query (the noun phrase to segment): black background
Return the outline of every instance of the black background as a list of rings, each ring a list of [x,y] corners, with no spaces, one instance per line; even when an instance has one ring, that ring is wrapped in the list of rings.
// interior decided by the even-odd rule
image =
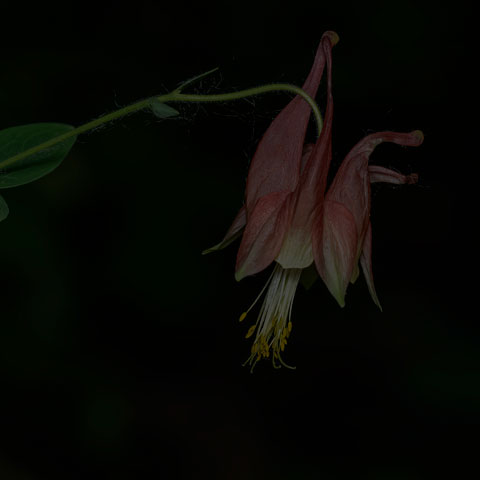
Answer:
[[[241,365],[248,355],[251,342],[243,338],[248,326],[236,321],[260,291],[268,272],[236,283],[233,276],[237,243],[221,253],[204,257],[199,252],[220,240],[242,202],[248,163],[264,130],[289,98],[281,93],[227,104],[179,106],[181,117],[162,121],[142,112],[79,138],[70,155],[56,171],[33,184],[1,192],[10,207],[10,217],[0,225],[0,479],[11,480],[109,478],[121,479],[396,479],[463,478],[479,447],[473,435],[480,423],[480,344],[471,275],[476,273],[471,240],[476,213],[471,182],[476,161],[467,144],[472,102],[467,20],[472,14],[467,2],[432,5],[414,2],[300,3],[166,4],[154,1],[50,4],[1,3],[0,128],[50,120],[78,125],[137,100],[173,89],[179,82],[217,66],[220,70],[191,89],[198,93],[218,93],[278,81],[302,84],[323,31],[335,30],[341,38],[333,53],[334,121],[332,171],[361,137],[376,130],[425,131],[425,142],[420,148],[378,147],[371,162],[420,176],[416,186],[376,185],[373,191],[373,266],[377,290],[384,312],[377,311],[362,279],[349,288],[346,308],[340,309],[320,281],[308,292],[299,287],[294,306],[294,327],[285,357],[297,370],[274,370],[267,361],[258,365],[253,375]],[[324,109],[324,85],[317,99]]]

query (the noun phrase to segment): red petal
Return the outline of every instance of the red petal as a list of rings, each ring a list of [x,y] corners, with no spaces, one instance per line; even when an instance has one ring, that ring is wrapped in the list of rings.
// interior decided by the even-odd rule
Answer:
[[[361,167],[366,160],[368,163],[368,158],[375,148],[378,145],[384,142],[390,142],[405,146],[419,146],[423,141],[423,133],[418,130],[408,133],[400,133],[388,131],[375,133],[367,136],[357,143],[352,149],[346,157],[340,168],[339,173],[341,169],[348,168],[349,164],[362,162]]]
[[[383,167],[377,166],[369,166],[368,169],[370,180],[371,183],[380,182],[396,184],[412,184],[418,182],[418,174],[404,175],[389,169]]]
[[[331,201],[325,201],[321,226],[317,224],[313,234],[313,252],[317,270],[330,292],[342,307],[346,304],[344,299],[347,288],[352,276],[357,258],[358,235],[353,216],[347,208],[340,203]]]
[[[362,253],[360,257],[360,261],[364,274],[369,291],[374,302],[379,308],[381,311],[382,309],[375,290],[373,279],[372,266],[371,256],[372,244],[372,232],[371,223],[369,222],[365,236],[363,244]]]
[[[379,167],[368,167],[369,157],[377,145],[383,142],[391,142],[407,146],[419,146],[423,140],[423,135],[419,130],[409,133],[383,132],[371,134],[356,144],[348,154],[342,163],[328,191],[326,198],[343,204],[350,210],[355,220],[359,234],[359,241],[363,238],[367,228],[370,214],[370,174],[372,170],[374,179],[379,178],[389,179],[394,182],[401,178],[395,173]],[[410,182],[416,177],[408,177]],[[386,172],[391,172],[387,177]],[[400,176],[406,180],[407,177]]]
[[[328,41],[323,44],[323,51],[327,66],[327,105],[325,115],[324,124],[320,136],[316,142],[312,152],[308,158],[302,172],[301,184],[299,188],[300,193],[299,204],[302,207],[297,210],[310,210],[313,205],[317,204],[323,200],[329,166],[331,159],[331,144],[333,113],[332,76],[332,59],[331,54],[332,44]]]
[[[333,112],[331,43],[327,41],[323,45],[324,54],[327,65],[327,105],[324,124],[321,133],[309,156],[310,145],[305,146],[302,162],[302,174],[300,182],[295,192],[295,208],[292,220],[289,227],[288,234],[277,261],[285,268],[303,268],[312,262],[311,245],[315,219],[317,216],[315,212],[321,212],[328,171],[331,159],[331,139]]]
[[[237,257],[235,278],[240,281],[243,277],[257,273],[266,268],[275,258],[280,251],[290,218],[291,214],[291,192],[285,191],[280,192],[274,192],[259,199],[249,216]]]
[[[252,160],[247,180],[246,193],[247,212],[253,208],[257,200],[263,196],[276,191],[293,191],[298,183],[303,148],[306,131],[311,112],[310,106],[301,97],[297,96],[286,106],[274,120],[262,138]],[[312,97],[315,97],[325,65],[324,45],[334,43],[339,38],[332,32],[326,32],[322,37],[316,55],[312,69],[302,88]]]
[[[415,147],[423,142],[423,135],[419,130],[409,133],[382,132],[369,135],[359,142],[347,155],[326,195],[323,227],[316,229],[314,243],[314,255],[318,270],[330,290],[341,304],[348,280],[352,278],[353,267],[351,261],[355,265],[361,247],[360,259],[370,293],[375,303],[381,308],[374,288],[371,261],[370,190],[370,181],[387,181],[393,183],[404,183],[416,181],[416,176],[406,177],[383,167],[368,167],[369,157],[377,145],[386,141]],[[352,244],[352,224],[355,228],[357,245]],[[328,259],[330,263],[330,273],[325,271],[324,264]],[[331,204],[341,205],[345,211],[344,213],[340,207],[335,207],[336,213],[332,209]],[[345,212],[350,214],[349,225],[346,220],[348,216]]]
[[[222,241],[216,245],[210,248],[203,251],[202,254],[210,253],[224,248],[237,239],[241,235],[242,231],[245,226],[246,222],[246,209],[243,205],[235,218],[233,222]]]

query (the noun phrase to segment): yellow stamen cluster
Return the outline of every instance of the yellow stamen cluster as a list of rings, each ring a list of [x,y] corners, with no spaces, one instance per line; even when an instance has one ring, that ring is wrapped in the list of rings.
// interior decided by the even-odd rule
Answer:
[[[250,338],[257,332],[254,342],[251,348],[251,354],[247,361],[253,368],[257,362],[263,358],[269,358],[272,352],[272,361],[275,368],[279,368],[278,362],[287,367],[292,368],[285,364],[281,357],[292,329],[292,323],[290,319],[294,295],[297,287],[301,271],[300,269],[284,269],[278,263],[264,289],[268,287],[267,292],[256,323],[249,328],[245,337]],[[239,319],[240,323],[244,319],[252,307],[241,315]]]
[[[280,348],[283,352],[287,343],[287,338],[289,337],[292,327],[292,323],[293,322],[289,321],[287,327],[282,331],[280,341]]]
[[[251,354],[247,362],[252,365],[252,369],[259,360],[270,357],[270,347],[272,350],[272,361],[275,368],[279,368],[276,361],[287,367],[292,368],[285,364],[282,359],[280,353],[284,351],[289,336],[292,329],[292,322],[290,321],[286,324],[285,319],[276,317],[272,319],[272,323],[270,331],[265,334],[257,334],[255,341],[251,348]],[[256,324],[250,327],[245,338],[252,336],[258,324]]]
[[[252,356],[256,357],[255,360],[256,361],[260,360],[262,357],[267,358],[268,358],[270,354],[268,342],[263,338],[259,338],[261,339],[255,341],[251,348],[251,352]]]

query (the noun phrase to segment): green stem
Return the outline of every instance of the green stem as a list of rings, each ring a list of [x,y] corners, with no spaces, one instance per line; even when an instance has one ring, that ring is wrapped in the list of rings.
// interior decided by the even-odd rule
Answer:
[[[308,103],[312,110],[315,117],[318,137],[323,127],[323,120],[318,106],[312,97],[299,87],[289,84],[280,84],[271,84],[252,88],[236,92],[213,95],[205,95],[183,94],[175,91],[166,96],[171,97],[166,101],[163,96],[156,99],[162,102],[168,101],[203,102],[230,101],[274,91],[286,91],[294,93],[300,96]]]
[[[77,136],[112,121],[134,112],[148,108],[153,100],[164,103],[171,102],[207,102],[230,101],[274,91],[286,91],[294,93],[301,96],[310,106],[314,114],[316,121],[318,136],[323,126],[323,120],[319,109],[316,103],[307,93],[297,86],[278,83],[280,84],[272,84],[256,87],[240,91],[222,94],[209,95],[184,94],[179,91],[183,86],[176,90],[168,94],[156,97],[149,98],[135,103],[82,125],[66,133],[53,138],[45,142],[6,159],[0,163],[0,169],[7,167],[23,159],[64,141],[72,137]]]
[[[135,103],[82,125],[64,134],[55,137],[47,141],[23,151],[20,153],[8,158],[2,162],[0,162],[0,169],[2,169],[25,158],[51,147],[68,139],[96,128],[104,124],[117,119],[130,113],[132,113],[145,108],[151,103],[151,98]]]

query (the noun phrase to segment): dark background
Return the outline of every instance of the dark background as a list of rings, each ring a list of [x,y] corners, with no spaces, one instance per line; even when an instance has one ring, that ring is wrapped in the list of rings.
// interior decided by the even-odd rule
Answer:
[[[480,425],[480,332],[475,316],[476,297],[468,277],[474,273],[471,234],[476,214],[469,185],[475,160],[467,145],[467,111],[471,109],[467,19],[472,15],[467,2],[434,5],[412,2],[303,3],[282,7],[278,3],[166,4],[154,1],[46,4],[1,3],[0,128],[49,120],[78,125],[137,100],[173,89],[179,82],[217,66],[221,70],[191,89],[199,93],[219,93],[277,81],[302,84],[323,31],[335,29],[341,38],[333,53],[334,119],[333,170],[360,137],[377,130],[424,130],[424,146],[408,149],[390,145],[380,146],[371,158],[374,163],[421,176],[418,186],[376,185],[373,191],[373,269],[383,314],[372,303],[363,278],[349,288],[346,308],[340,309],[320,281],[308,292],[299,287],[294,306],[294,326],[285,357],[297,370],[274,370],[268,361],[258,365],[253,375],[240,365],[247,358],[251,342],[243,338],[248,326],[236,321],[262,288],[268,272],[236,283],[233,276],[237,244],[220,253],[204,257],[199,252],[220,240],[241,203],[249,161],[264,130],[290,97],[282,93],[228,104],[180,105],[180,118],[162,121],[142,112],[80,138],[58,170],[33,184],[1,192],[10,207],[10,217],[0,225],[0,478],[8,480],[78,479],[323,479],[414,480],[438,478],[441,473],[462,479],[479,446],[473,434]],[[324,109],[324,85],[317,99]]]

